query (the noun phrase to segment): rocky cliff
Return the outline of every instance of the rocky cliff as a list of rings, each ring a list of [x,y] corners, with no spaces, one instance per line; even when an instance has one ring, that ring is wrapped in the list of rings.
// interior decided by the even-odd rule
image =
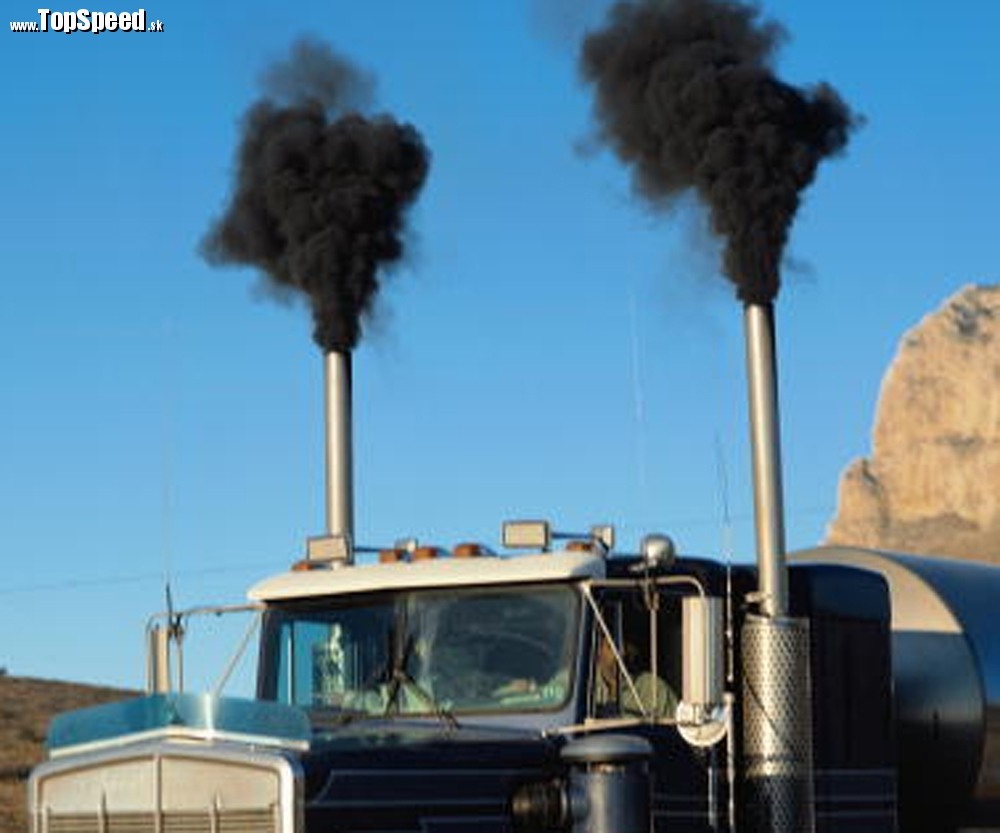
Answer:
[[[871,456],[853,461],[841,477],[837,514],[828,529],[828,542],[859,545],[1000,562],[1000,286],[967,286],[905,335],[883,381],[875,421]]]

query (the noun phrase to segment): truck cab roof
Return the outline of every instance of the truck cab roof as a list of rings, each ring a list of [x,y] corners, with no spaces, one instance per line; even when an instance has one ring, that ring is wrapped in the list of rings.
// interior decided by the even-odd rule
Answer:
[[[556,551],[552,552],[512,556],[442,557],[419,560],[293,570],[265,579],[251,588],[248,594],[250,600],[264,602],[355,594],[405,589],[522,584],[604,578],[607,574],[607,560],[602,556],[591,552]]]

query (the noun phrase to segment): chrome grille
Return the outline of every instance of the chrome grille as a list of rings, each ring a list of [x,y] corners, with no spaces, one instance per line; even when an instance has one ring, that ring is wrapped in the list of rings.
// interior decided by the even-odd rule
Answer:
[[[206,821],[206,815],[201,812],[172,812],[164,815],[162,829],[163,833],[203,833],[211,830],[210,823]]]
[[[271,833],[275,830],[274,819],[274,814],[266,810],[245,810],[241,811],[222,812],[219,819],[219,833]]]
[[[276,833],[275,814],[272,810],[265,808],[247,810],[227,809],[210,812],[168,812],[163,814],[161,833]],[[50,814],[47,818],[47,833],[157,833],[156,814],[151,812],[107,813],[103,825],[101,814]]]
[[[108,815],[105,830],[109,833],[156,833],[155,815],[151,813],[133,812],[129,813],[114,813]]]
[[[38,767],[31,777],[32,833],[301,833],[301,771],[294,756],[281,751],[230,745],[220,746],[152,742],[56,759]]]
[[[51,833],[100,833],[100,817],[96,814],[50,814],[47,818],[47,830]]]

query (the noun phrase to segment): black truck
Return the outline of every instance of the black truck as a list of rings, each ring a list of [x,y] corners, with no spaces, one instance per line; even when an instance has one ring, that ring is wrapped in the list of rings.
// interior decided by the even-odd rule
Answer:
[[[612,553],[608,527],[555,548],[547,523],[507,525],[504,541],[534,552],[496,555],[484,546],[465,544],[448,551],[411,545],[386,550],[366,565],[310,559],[250,590],[261,620],[257,699],[249,701],[171,692],[60,716],[50,729],[50,759],[34,771],[29,786],[33,833],[543,833],[684,833],[690,831],[785,830],[874,833],[1000,829],[1000,647],[991,599],[1000,598],[1000,569],[854,549],[817,548],[791,557],[788,616],[766,618],[757,613],[754,567],[675,557],[668,539],[649,535],[636,555]]]

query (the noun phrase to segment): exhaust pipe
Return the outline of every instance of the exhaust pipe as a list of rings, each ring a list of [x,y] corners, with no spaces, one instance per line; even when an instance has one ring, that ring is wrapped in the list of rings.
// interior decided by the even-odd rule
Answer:
[[[815,813],[810,667],[810,632],[808,619],[790,618],[784,527],[773,304],[747,304],[744,309],[758,570],[760,615],[749,614],[743,626],[743,750],[746,785],[746,829],[755,833],[813,833]]]
[[[307,559],[321,561],[331,561],[345,565],[353,564],[354,538],[352,404],[352,357],[349,351],[329,351],[324,354],[325,386],[326,528],[326,536],[308,539]]]
[[[776,367],[773,305],[748,303],[744,307],[751,441],[752,447],[755,523],[760,595],[762,612],[770,618],[784,617],[788,611],[787,568],[785,561],[785,548]]]
[[[349,351],[332,351],[325,354],[326,470],[327,518],[327,533],[332,536],[344,536],[349,542],[353,542],[354,533],[352,412],[352,357]]]

